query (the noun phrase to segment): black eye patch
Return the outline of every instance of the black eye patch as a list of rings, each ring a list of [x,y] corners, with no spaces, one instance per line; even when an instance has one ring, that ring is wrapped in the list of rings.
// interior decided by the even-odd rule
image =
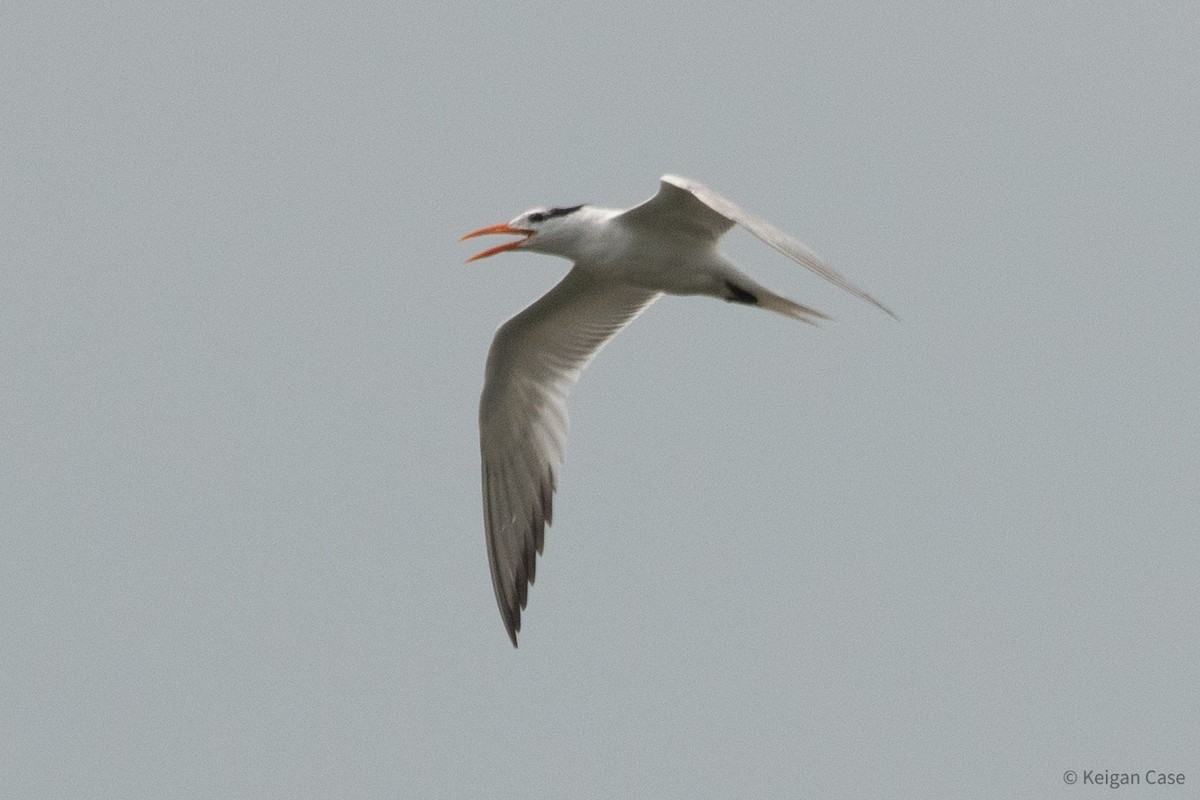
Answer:
[[[567,215],[580,209],[583,205],[576,205],[578,206],[553,208],[543,212],[535,212],[529,215],[528,219],[532,222],[540,223],[550,218]]]

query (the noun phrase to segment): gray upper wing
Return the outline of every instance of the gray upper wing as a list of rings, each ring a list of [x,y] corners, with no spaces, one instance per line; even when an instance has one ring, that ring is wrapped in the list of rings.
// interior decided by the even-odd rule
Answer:
[[[760,218],[748,213],[730,200],[696,181],[673,175],[664,175],[661,180],[659,192],[651,199],[621,215],[640,224],[679,227],[691,227],[698,231],[703,231],[715,238],[720,236],[735,224],[740,224],[758,238],[786,256],[842,289],[869,302],[895,318],[893,312],[869,294],[849,281],[825,263],[811,250],[799,241]]]

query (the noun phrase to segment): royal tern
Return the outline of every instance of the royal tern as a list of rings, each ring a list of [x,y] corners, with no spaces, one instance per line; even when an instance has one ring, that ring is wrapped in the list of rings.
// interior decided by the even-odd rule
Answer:
[[[709,295],[731,302],[757,306],[812,324],[825,314],[778,295],[757,284],[717,250],[718,239],[737,223],[778,251],[836,285],[893,315],[886,307],[834,271],[798,241],[695,181],[667,174],[654,197],[626,211],[584,206],[531,209],[509,222],[481,228],[462,236],[463,240],[487,234],[510,234],[522,237],[472,255],[469,262],[508,251],[522,250],[566,257],[574,266],[557,286],[499,328],[490,348],[480,406],[483,503],[488,557],[497,604],[514,648],[529,587],[535,580],[536,555],[543,551],[545,525],[551,524],[557,470],[563,461],[567,431],[567,394],[584,368],[602,347],[662,294]]]

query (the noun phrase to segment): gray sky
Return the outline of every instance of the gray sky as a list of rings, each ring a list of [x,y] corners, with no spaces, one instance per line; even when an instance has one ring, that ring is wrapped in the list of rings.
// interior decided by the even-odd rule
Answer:
[[[0,796],[84,798],[513,797],[1078,797],[1093,787],[1065,785],[1064,771],[1181,772],[1200,785],[1200,612],[1197,601],[1200,459],[1200,58],[1200,13],[1194,3],[804,4],[672,6],[649,3],[44,4],[8,7],[0,20],[0,378]],[[458,234],[544,204],[632,205],[651,195],[664,171],[697,178],[796,235],[899,313],[900,323],[798,268],[741,231],[725,250],[760,282],[834,316],[821,329],[703,298],[665,298],[614,341],[586,372],[572,399],[573,438],[518,650],[509,645],[491,594],[482,530],[475,414],[493,330],[559,280],[566,263],[523,253],[466,266]],[[1139,787],[1121,796],[1183,797],[1195,789]]]

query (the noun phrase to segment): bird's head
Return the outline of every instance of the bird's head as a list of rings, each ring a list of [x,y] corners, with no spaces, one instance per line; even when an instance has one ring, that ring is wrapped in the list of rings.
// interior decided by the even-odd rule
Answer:
[[[511,221],[478,229],[462,236],[460,240],[491,234],[512,234],[522,238],[489,248],[467,259],[468,263],[506,251],[519,249],[568,256],[572,255],[572,247],[580,238],[586,224],[581,214],[576,214],[585,206],[541,208],[529,210]]]

